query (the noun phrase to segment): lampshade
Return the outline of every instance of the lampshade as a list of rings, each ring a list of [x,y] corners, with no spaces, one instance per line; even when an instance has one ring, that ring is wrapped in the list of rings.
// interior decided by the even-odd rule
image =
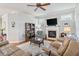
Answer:
[[[71,32],[71,27],[64,27],[64,32]]]

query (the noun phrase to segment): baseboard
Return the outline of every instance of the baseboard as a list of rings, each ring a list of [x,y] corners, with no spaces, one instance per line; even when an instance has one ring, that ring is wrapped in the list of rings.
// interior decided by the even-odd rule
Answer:
[[[9,41],[10,44],[20,44],[26,42],[24,41]]]

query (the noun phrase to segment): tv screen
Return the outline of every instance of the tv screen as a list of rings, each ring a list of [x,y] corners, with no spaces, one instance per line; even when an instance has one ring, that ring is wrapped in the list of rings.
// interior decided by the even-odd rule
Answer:
[[[47,19],[47,25],[50,26],[56,26],[57,24],[57,18],[52,18],[54,19]]]

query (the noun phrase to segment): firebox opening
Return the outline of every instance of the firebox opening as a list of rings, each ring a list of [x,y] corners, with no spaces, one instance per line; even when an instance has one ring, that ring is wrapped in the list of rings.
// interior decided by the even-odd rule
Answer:
[[[48,31],[48,37],[52,38],[56,38],[56,31]]]

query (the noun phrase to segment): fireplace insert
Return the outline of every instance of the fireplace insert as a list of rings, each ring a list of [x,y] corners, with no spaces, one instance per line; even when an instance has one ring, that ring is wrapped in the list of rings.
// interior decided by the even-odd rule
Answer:
[[[56,31],[48,31],[48,37],[52,38],[56,38]]]

